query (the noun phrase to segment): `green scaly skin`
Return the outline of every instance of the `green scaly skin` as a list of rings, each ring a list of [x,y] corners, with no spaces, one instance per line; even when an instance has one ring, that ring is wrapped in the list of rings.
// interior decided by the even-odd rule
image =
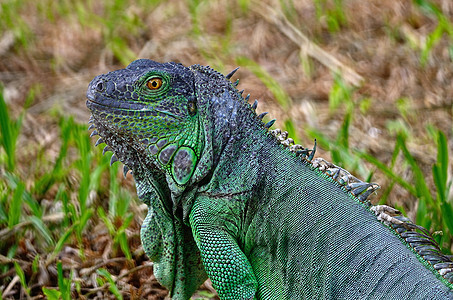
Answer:
[[[173,63],[162,64],[149,60],[137,60],[124,69],[98,76],[89,84],[87,105],[92,113],[93,133],[102,136],[98,143],[105,142],[125,166],[133,172],[139,198],[148,205],[149,210],[140,232],[145,252],[154,263],[154,275],[169,291],[172,299],[188,299],[204,280],[209,276],[221,299],[453,299],[449,260],[440,253],[429,237],[416,232],[419,228],[403,218],[387,226],[377,219],[366,200],[367,196],[377,188],[361,181],[348,182],[348,172],[332,165],[321,167],[313,160],[313,153],[303,147],[287,149],[279,133],[268,131],[271,123],[264,125],[255,112],[256,105],[250,106],[229,78],[207,67],[196,65],[188,67]]]

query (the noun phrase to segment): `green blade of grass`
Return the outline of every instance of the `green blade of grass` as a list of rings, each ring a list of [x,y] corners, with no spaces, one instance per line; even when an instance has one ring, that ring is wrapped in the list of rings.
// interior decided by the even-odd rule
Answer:
[[[29,219],[36,229],[44,239],[47,244],[50,245],[54,245],[55,243],[55,241],[53,240],[51,232],[41,219],[35,216],[29,216]]]
[[[110,187],[108,208],[108,212],[109,216],[114,217],[118,215],[121,215],[117,212],[119,201],[119,191],[120,187],[119,182],[117,179],[118,169],[118,165],[120,164],[113,164],[109,170],[110,178]]]
[[[7,106],[4,99],[3,94],[3,89],[4,88],[0,87],[0,126],[1,138],[0,140],[5,151],[7,156],[7,166],[9,171],[13,171],[15,167],[15,159],[16,129],[12,121],[9,116]]]
[[[402,135],[398,134],[397,141],[406,160],[410,165],[414,174],[416,195],[422,200],[427,201],[427,205],[435,205],[433,200],[428,186],[425,180],[423,173],[412,155],[407,148],[405,143],[405,139]]]
[[[26,190],[24,190],[22,196],[22,200],[28,205],[31,210],[33,215],[40,217],[42,216],[42,209],[40,205],[35,198],[32,197],[30,193]],[[22,181],[16,175],[12,173],[6,172],[5,175],[6,182],[10,189],[15,190],[17,189],[18,185],[20,185]]]
[[[346,109],[351,114],[354,108],[354,104],[352,101],[352,95],[354,88],[350,86],[346,83],[341,75],[335,72],[334,76],[334,80],[333,85],[329,92],[329,108],[330,112],[335,112],[341,104],[346,105]]]
[[[59,300],[61,296],[61,292],[56,289],[52,288],[41,287],[44,294],[47,298],[49,300]]]
[[[64,275],[63,271],[62,262],[58,260],[57,265],[57,279],[59,288],[62,295],[62,299],[66,300],[70,300],[71,298],[71,292],[70,280],[65,278]]]
[[[442,202],[440,208],[441,206],[441,213],[442,219],[444,223],[448,229],[450,233],[453,232],[453,208],[450,203],[444,202]],[[451,236],[450,239],[451,241]]]
[[[438,135],[437,144],[438,147],[437,152],[437,163],[433,167],[433,172],[435,184],[439,194],[441,202],[445,202],[447,198],[447,187],[449,158],[448,151],[448,145],[447,140],[445,135],[442,131],[438,131]]]
[[[74,230],[74,229],[77,225],[77,223],[75,223],[68,229],[66,231],[59,239],[57,242],[55,247],[51,254],[47,260],[47,264],[50,264],[60,252],[65,244],[69,239]]]
[[[437,161],[432,170],[434,180],[437,190],[437,199],[440,204],[442,222],[448,229],[451,234],[453,231],[453,209],[452,205],[448,199],[449,192],[451,187],[451,183],[449,184],[447,183],[448,179],[448,168],[449,164],[448,145],[447,139],[444,133],[440,129],[437,133]]]
[[[121,248],[127,259],[132,259],[132,258],[126,233],[126,230],[129,226],[134,217],[134,215],[133,214],[129,214],[125,220],[124,220],[122,225],[118,228],[116,236],[115,235],[114,240],[118,242]]]
[[[370,154],[359,151],[355,152],[362,158],[374,165],[386,175],[387,177],[392,179],[405,189],[414,196],[417,196],[417,192],[413,186],[408,182],[401,177],[396,174],[392,169],[388,167]]]
[[[287,132],[288,132],[288,136],[293,138],[296,144],[298,140],[297,134],[296,127],[291,119],[286,119],[284,122],[284,127]]]
[[[18,185],[17,185],[10,203],[10,206],[8,214],[8,227],[11,228],[15,225],[18,224],[20,219],[23,196],[25,188],[25,184],[23,182],[19,182]]]
[[[14,265],[16,273],[18,276],[20,280],[21,285],[23,286],[24,290],[28,297],[30,297],[30,289],[27,284],[26,282],[25,275],[22,269],[17,262],[14,262]]]
[[[346,113],[341,129],[338,134],[337,140],[339,144],[343,147],[347,149],[349,149],[349,128],[352,118],[352,117],[351,113]]]
[[[122,300],[123,298],[117,286],[116,285],[115,281],[112,276],[108,271],[103,268],[101,268],[96,271],[99,275],[100,275],[106,279],[109,284],[109,290],[114,294],[117,299]]]
[[[59,123],[61,142],[60,150],[58,156],[56,160],[53,168],[50,172],[46,173],[39,179],[35,182],[33,191],[39,195],[43,195],[52,187],[55,182],[57,182],[66,176],[70,169],[64,167],[63,163],[67,157],[68,150],[71,137],[71,133],[75,125],[71,121],[71,119],[62,119]]]

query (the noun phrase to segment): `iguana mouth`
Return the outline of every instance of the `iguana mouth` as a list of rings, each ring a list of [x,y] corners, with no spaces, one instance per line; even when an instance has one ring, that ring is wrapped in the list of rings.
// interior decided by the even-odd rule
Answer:
[[[87,100],[86,105],[90,110],[95,109],[99,110],[114,109],[120,111],[138,111],[136,110],[147,112],[153,112],[149,109],[144,105],[140,105],[140,103],[134,102],[119,102],[114,99],[106,97],[97,97],[91,94],[89,96],[87,93]]]

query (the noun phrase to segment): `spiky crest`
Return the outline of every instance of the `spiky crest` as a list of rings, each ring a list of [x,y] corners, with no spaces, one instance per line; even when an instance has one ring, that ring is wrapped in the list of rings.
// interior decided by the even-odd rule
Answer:
[[[279,129],[274,129],[269,131],[276,139],[281,144],[289,150],[309,163],[316,169],[341,187],[353,197],[368,207],[371,211],[375,213],[377,219],[392,229],[409,247],[414,252],[445,280],[450,284],[453,284],[453,260],[442,253],[438,244],[425,228],[415,224],[408,218],[401,216],[401,212],[395,209],[385,205],[372,206],[368,199],[370,195],[380,188],[378,184],[365,182],[352,175],[346,170],[322,158],[313,158],[315,150],[307,149],[298,144],[294,144],[294,140],[288,137],[288,132],[283,132]]]
[[[415,224],[409,219],[401,215],[399,211],[385,205],[379,205],[371,207],[371,209],[376,215],[378,219],[388,226],[394,229],[398,236],[409,244],[412,250],[427,262],[432,268],[438,272],[441,277],[451,284],[453,284],[453,262],[452,258],[443,254],[438,244],[426,229],[420,226]]]
[[[229,73],[230,74],[225,75],[225,78],[229,80],[237,71],[238,69],[239,71],[239,67],[236,68]]]

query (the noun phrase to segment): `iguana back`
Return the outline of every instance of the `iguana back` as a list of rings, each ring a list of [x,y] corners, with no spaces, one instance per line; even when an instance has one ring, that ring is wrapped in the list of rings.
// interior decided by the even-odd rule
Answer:
[[[148,60],[137,60],[124,69],[98,76],[89,84],[87,105],[93,114],[91,123],[101,138],[97,143],[105,142],[125,166],[133,172],[139,197],[150,207],[141,232],[144,250],[154,262],[156,278],[170,290],[173,299],[188,299],[197,287],[209,276],[222,299],[391,299],[453,299],[453,262],[441,253],[437,245],[425,230],[396,215],[398,211],[382,206],[374,207],[366,200],[379,186],[360,181],[343,169],[314,156],[315,150],[296,145],[284,132],[268,130],[274,121],[264,124],[255,112],[257,101],[250,106],[237,90],[236,84],[228,81],[234,73],[224,76],[208,67],[195,65],[188,68],[176,63],[161,64]]]
[[[246,234],[244,252],[249,259],[259,282],[259,299],[428,299],[453,299],[453,293],[433,272],[426,267],[427,263],[415,255],[412,249],[394,232],[378,221],[365,204],[360,203],[341,188],[322,176],[316,175],[308,163],[298,162],[290,165],[276,161],[272,165],[279,166],[278,173],[284,175],[285,185],[272,184],[268,189],[264,188]],[[285,158],[280,152],[279,158]]]

